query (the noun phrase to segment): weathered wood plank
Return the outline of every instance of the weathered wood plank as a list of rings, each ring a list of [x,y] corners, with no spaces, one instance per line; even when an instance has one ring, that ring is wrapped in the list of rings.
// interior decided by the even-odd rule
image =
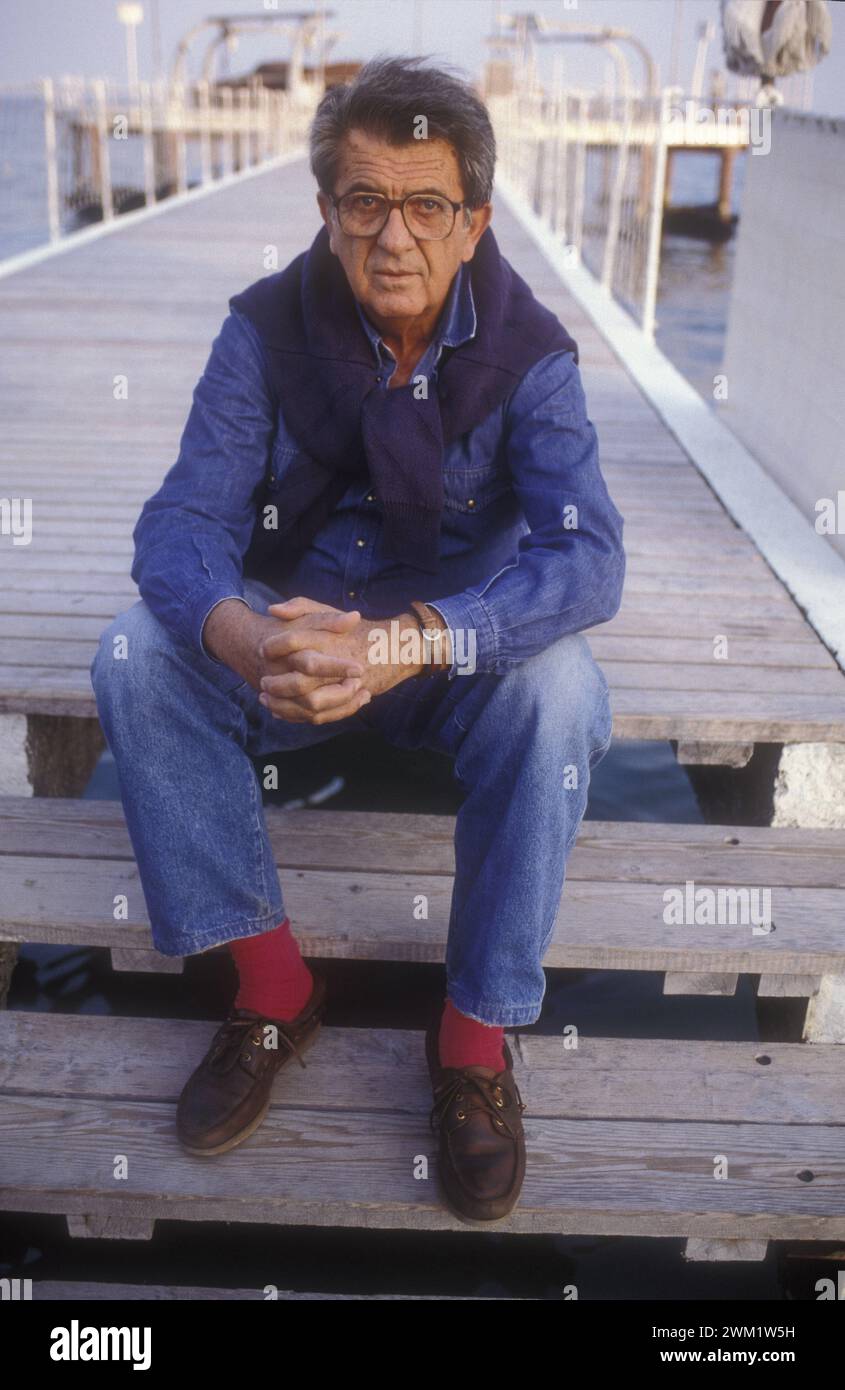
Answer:
[[[589,821],[583,821],[567,867],[567,881],[670,883],[690,878],[701,884],[749,883],[776,887],[845,888],[845,830]],[[452,875],[454,868],[454,816],[333,811],[316,809],[287,811],[271,806],[264,811],[277,866]],[[57,859],[133,860],[133,852],[120,801],[38,797],[0,797],[0,853]]]
[[[3,642],[3,664],[43,667],[70,666],[88,670],[103,626],[98,619],[41,616],[31,620],[22,615],[0,615],[0,638]],[[646,651],[644,642],[635,635],[617,635],[603,627],[593,630],[589,639],[592,652],[606,670],[610,661],[624,665],[637,664],[646,669],[652,664],[676,664],[686,669],[703,666],[709,669],[714,665],[712,638],[677,638],[655,639]],[[732,640],[730,651],[729,669],[753,668],[755,675],[760,667],[777,668],[776,677],[784,670],[798,675],[815,670],[838,672],[832,657],[823,647],[805,640],[790,642],[746,638]]]
[[[694,995],[732,997],[736,991],[739,976],[735,973],[693,972],[683,972],[675,971],[666,973],[663,983],[663,993],[668,996],[675,995]]]
[[[115,1284],[89,1281],[69,1282],[45,1280],[32,1280],[32,1301],[92,1301],[142,1301],[146,1302],[197,1301],[449,1301],[540,1301],[521,1298],[478,1296],[375,1293],[369,1294],[305,1292],[279,1289],[268,1285],[254,1288],[218,1288],[191,1286]]]
[[[686,1243],[683,1258],[689,1262],[710,1262],[733,1261],[758,1262],[765,1260],[769,1242],[753,1239],[725,1239],[719,1240],[696,1238],[689,1238]]]
[[[752,743],[735,744],[686,741],[677,744],[676,755],[678,763],[682,765],[714,765],[740,768],[749,764],[755,748]],[[799,682],[804,679],[806,673],[795,672]],[[778,676],[780,688],[784,688]],[[834,672],[834,679],[839,679]]]
[[[668,885],[571,881],[565,891],[544,964],[550,967],[758,973],[808,974],[845,973],[845,895],[842,890],[782,887],[771,890],[772,930],[755,933],[754,923],[680,926],[667,922],[667,890],[684,892],[684,878]],[[280,873],[286,908],[305,954],[320,957],[441,962],[447,937],[452,879],[443,875],[294,869]],[[125,861],[63,860],[6,855],[2,861],[6,897],[0,922],[0,940],[56,942],[150,950],[152,943],[136,865]],[[115,922],[112,915],[115,898],[127,898],[127,920]],[[428,900],[428,920],[417,920],[415,913],[420,894]],[[761,885],[746,885],[759,893]]]
[[[534,1116],[580,1119],[639,1120],[759,1124],[789,1120],[800,1125],[834,1125],[842,1123],[845,1083],[841,1048],[831,1044],[728,1042],[549,1036],[522,1029],[505,1030],[514,1056],[514,1074],[524,1100]],[[98,1100],[176,1101],[187,1077],[209,1046],[217,1022],[41,1014],[15,1010],[0,1015],[0,1094]],[[422,1035],[412,1030],[323,1027],[318,1044],[307,1053],[307,1068],[286,1067],[274,1085],[275,1104],[306,1107],[312,1100],[339,1113],[396,1110],[396,1072],[404,1071],[403,1106],[421,1114],[430,1098]],[[101,1065],[104,1053],[111,1058],[109,1067]]]
[[[305,1110],[276,1104],[244,1148],[209,1163],[180,1152],[174,1132],[174,1104],[14,1097],[0,1111],[0,1145],[4,1154],[0,1207],[17,1211],[59,1212],[75,1218],[140,1222],[162,1218],[391,1229],[470,1230],[442,1206],[436,1176],[436,1139],[428,1129],[427,1113],[326,1112],[313,1104]],[[585,1121],[530,1116],[524,1113],[528,1168],[518,1207],[495,1226],[498,1232],[693,1236],[738,1239],[842,1239],[845,1222],[839,1195],[845,1179],[845,1126]],[[113,1180],[113,1153],[128,1155],[128,1175],[119,1185]],[[729,1178],[716,1181],[713,1155],[727,1156]],[[427,1159],[429,1180],[413,1177],[421,1155]]]

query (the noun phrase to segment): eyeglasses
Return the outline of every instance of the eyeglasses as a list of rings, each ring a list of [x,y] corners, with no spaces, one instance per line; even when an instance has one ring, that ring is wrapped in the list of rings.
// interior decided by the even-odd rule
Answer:
[[[394,208],[400,208],[405,225],[411,235],[420,240],[442,240],[451,234],[457,213],[466,203],[454,202],[438,195],[419,193],[410,194],[404,199],[388,199],[381,194],[360,191],[347,193],[338,199],[331,195],[332,206],[336,209],[342,232],[352,237],[368,237],[380,234]]]

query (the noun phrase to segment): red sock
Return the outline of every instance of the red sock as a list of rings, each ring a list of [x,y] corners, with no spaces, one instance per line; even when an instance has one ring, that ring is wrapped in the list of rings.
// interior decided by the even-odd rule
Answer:
[[[297,943],[291,933],[289,920],[287,916],[277,927],[261,934],[237,939],[228,943],[238,971],[239,987],[234,1007],[252,1010],[269,1018],[290,1021],[302,1011],[313,991],[313,978],[303,960]]]
[[[441,1021],[438,1042],[439,1057],[442,1066],[455,1067],[478,1065],[491,1067],[497,1072],[504,1068],[505,1061],[503,1053],[504,1027],[486,1025],[459,1012],[448,997]]]

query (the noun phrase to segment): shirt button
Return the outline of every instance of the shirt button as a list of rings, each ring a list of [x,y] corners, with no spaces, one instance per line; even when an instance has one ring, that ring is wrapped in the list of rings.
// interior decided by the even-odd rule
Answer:
[[[349,591],[348,592],[348,597],[353,598],[356,596],[356,591],[352,590],[351,590]]]
[[[355,542],[359,548],[364,547],[366,543],[364,539],[360,538]]]
[[[469,508],[473,508],[475,505],[475,499],[468,499],[468,500],[467,504]]]
[[[373,495],[372,493],[367,496],[366,500],[369,502],[373,502],[375,500],[374,493]]]

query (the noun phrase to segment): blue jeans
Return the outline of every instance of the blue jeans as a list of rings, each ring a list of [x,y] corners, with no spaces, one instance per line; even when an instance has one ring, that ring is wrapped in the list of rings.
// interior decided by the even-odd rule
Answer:
[[[536,1022],[546,986],[541,962],[555,928],[568,856],[585,810],[591,769],[610,746],[611,720],[607,683],[582,634],[567,635],[504,674],[430,675],[402,682],[351,717],[316,726],[277,719],[258,701],[258,692],[229,667],[212,661],[165,628],[140,599],[106,628],[90,669],[102,727],[116,763],[124,809],[157,951],[179,957],[274,928],[287,915],[263,811],[260,783],[250,758],[311,745],[351,730],[377,729],[394,747],[436,750],[454,759],[454,775],[467,794],[456,818],[454,880],[446,954],[447,992],[456,1008],[483,1023],[508,1027]],[[258,612],[280,597],[267,586],[247,579],[243,594]]]

